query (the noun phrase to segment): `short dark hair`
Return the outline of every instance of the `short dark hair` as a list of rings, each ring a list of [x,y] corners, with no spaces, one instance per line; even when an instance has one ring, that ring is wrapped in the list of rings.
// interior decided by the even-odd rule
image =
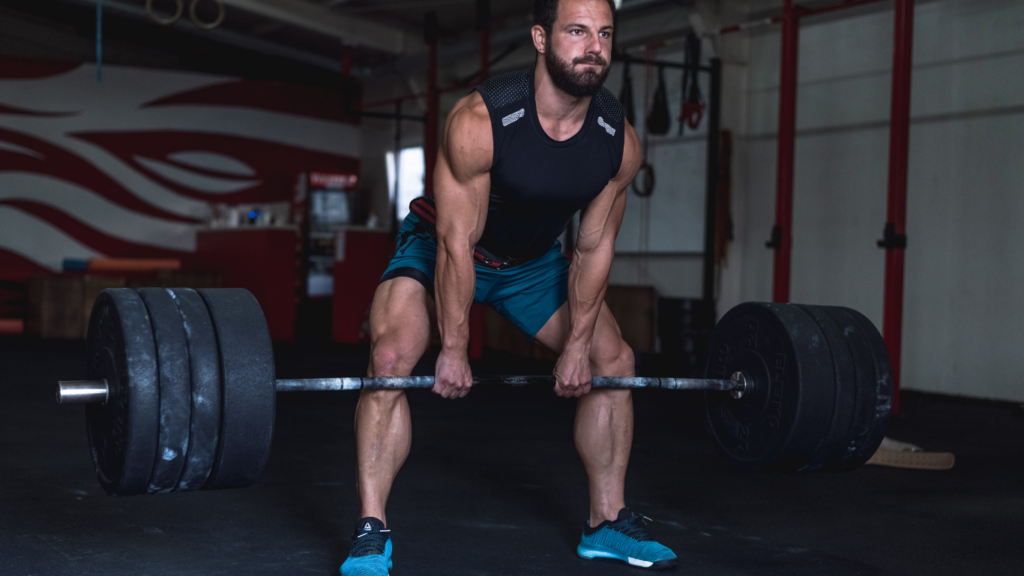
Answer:
[[[534,25],[539,25],[550,35],[553,29],[553,25],[557,18],[557,13],[560,0],[534,0],[533,19]],[[607,1],[614,16],[616,9],[614,0],[607,0]]]

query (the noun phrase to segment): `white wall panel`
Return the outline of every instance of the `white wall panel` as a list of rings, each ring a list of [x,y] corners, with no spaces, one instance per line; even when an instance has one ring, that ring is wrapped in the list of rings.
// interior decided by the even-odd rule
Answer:
[[[904,388],[1019,401],[1024,400],[1024,336],[1018,329],[1024,319],[1024,302],[1020,296],[1024,272],[1024,37],[1024,2],[1005,0],[945,0],[918,4],[916,13],[911,131],[902,381]],[[884,255],[874,244],[885,222],[893,24],[890,10],[826,21],[809,19],[801,29],[794,211],[792,296],[795,301],[846,305],[857,308],[881,325]],[[742,182],[732,206],[743,228],[737,235],[739,261],[731,258],[723,278],[739,284],[740,299],[765,300],[771,295],[772,253],[763,247],[774,219],[775,171],[780,36],[777,31],[749,36],[745,136],[734,179]]]

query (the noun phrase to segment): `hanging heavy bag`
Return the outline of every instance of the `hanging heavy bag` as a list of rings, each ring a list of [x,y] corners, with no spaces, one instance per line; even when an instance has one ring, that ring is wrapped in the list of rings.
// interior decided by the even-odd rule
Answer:
[[[647,130],[650,134],[659,135],[664,135],[668,133],[671,123],[671,115],[669,108],[667,94],[663,73],[663,69],[660,65],[658,68],[658,84],[655,93],[651,112],[647,120]]]
[[[635,126],[635,115],[634,111],[633,88],[628,61],[624,66],[624,71],[621,89],[619,99],[621,105],[625,111],[625,116],[630,125]]]

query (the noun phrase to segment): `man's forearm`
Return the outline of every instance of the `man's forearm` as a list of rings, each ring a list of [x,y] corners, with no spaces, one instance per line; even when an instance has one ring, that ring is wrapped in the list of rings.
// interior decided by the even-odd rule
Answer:
[[[607,286],[607,282],[614,251],[612,246],[600,246],[590,251],[577,251],[570,266],[568,282],[568,300],[570,319],[570,330],[565,346],[567,350],[589,351],[590,345]]]
[[[469,315],[475,289],[475,272],[472,252],[472,248],[444,240],[439,238],[436,268],[435,295],[437,307],[438,321],[442,344],[445,351],[467,353],[469,337]]]

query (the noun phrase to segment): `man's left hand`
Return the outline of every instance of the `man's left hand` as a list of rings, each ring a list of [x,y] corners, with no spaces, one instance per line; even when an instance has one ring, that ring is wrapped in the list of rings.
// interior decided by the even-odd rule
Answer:
[[[555,393],[563,397],[578,397],[589,392],[591,388],[592,379],[589,361],[589,351],[566,348],[559,357],[553,373],[556,378]]]

